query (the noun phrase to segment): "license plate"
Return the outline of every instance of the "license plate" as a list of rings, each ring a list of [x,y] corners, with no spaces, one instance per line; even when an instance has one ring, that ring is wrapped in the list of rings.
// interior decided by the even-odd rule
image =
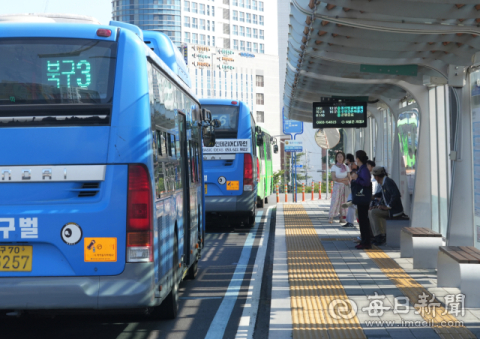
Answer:
[[[239,181],[227,181],[227,190],[239,190]]]
[[[0,271],[15,272],[32,272],[32,246],[20,246],[0,245]]]

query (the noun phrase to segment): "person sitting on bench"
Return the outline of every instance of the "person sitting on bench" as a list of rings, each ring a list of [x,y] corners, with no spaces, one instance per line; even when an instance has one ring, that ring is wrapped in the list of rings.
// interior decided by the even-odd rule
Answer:
[[[394,180],[388,177],[384,167],[377,166],[371,171],[382,191],[375,195],[375,198],[379,199],[378,205],[371,208],[368,213],[370,222],[374,236],[374,245],[383,245],[386,241],[386,219],[398,217],[403,215],[403,207],[400,192]]]

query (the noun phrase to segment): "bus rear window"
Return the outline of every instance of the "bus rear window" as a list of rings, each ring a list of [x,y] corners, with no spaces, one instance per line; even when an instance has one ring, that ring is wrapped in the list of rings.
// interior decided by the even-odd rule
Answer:
[[[221,123],[221,127],[214,130],[219,131],[232,132],[237,131],[238,118],[239,112],[239,106],[219,105],[203,105],[201,107],[211,111],[213,119],[218,119]]]
[[[0,53],[1,57],[0,70],[0,105],[37,104],[70,104],[97,103],[104,104],[111,103],[113,94],[113,86],[116,58],[116,42],[82,39],[63,39],[45,38],[43,39],[0,39]]]

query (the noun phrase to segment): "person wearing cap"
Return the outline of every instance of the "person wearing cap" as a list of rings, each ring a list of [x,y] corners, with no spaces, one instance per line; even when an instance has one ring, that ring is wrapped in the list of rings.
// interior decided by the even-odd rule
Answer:
[[[382,188],[377,191],[376,197],[380,198],[380,203],[374,208],[370,209],[368,214],[374,237],[374,244],[381,245],[385,243],[386,239],[386,219],[397,217],[403,215],[403,206],[401,200],[401,194],[394,180],[388,177],[385,168],[380,166],[373,167],[372,173],[379,186]]]

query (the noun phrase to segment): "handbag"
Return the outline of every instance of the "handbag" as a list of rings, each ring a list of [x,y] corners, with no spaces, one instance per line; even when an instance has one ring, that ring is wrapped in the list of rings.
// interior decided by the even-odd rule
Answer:
[[[372,185],[366,186],[366,187],[359,184],[353,181],[351,182],[352,202],[352,203],[356,205],[366,205],[368,206],[372,200]]]

